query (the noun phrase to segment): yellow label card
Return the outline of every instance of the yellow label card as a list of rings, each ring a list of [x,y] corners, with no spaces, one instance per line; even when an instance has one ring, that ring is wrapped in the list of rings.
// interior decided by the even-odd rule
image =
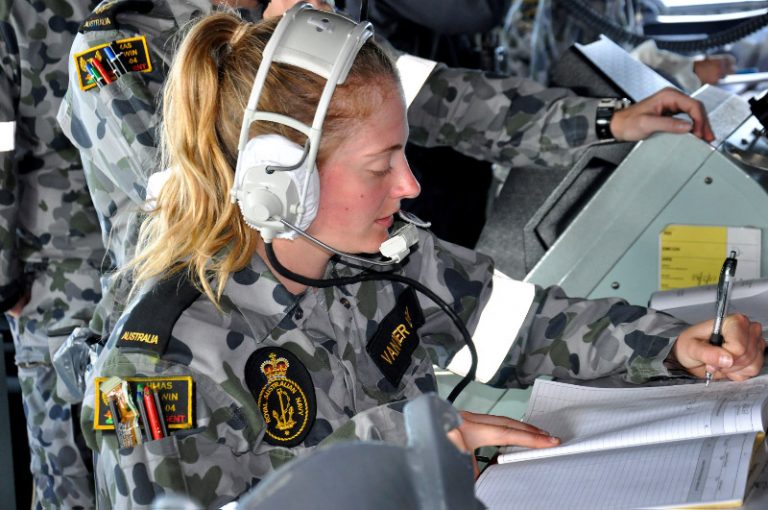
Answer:
[[[736,279],[760,278],[761,230],[757,228],[695,225],[668,225],[660,234],[660,290],[666,290],[713,284],[717,283],[723,262],[731,250],[737,253],[738,263]]]

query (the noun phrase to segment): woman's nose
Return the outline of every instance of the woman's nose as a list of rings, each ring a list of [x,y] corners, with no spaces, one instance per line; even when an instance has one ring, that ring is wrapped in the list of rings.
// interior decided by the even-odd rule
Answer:
[[[396,190],[397,198],[404,199],[409,199],[417,197],[419,195],[421,188],[419,183],[412,172],[408,163],[404,157],[398,169],[398,177],[399,181]]]

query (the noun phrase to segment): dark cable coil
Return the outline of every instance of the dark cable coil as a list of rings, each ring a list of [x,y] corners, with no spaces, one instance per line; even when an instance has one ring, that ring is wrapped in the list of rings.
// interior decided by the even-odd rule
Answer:
[[[473,340],[462,320],[451,307],[434,292],[419,282],[407,277],[389,272],[374,272],[364,273],[356,276],[321,280],[311,279],[293,272],[282,265],[277,258],[271,243],[265,243],[265,249],[268,260],[274,269],[283,276],[300,284],[318,288],[324,288],[345,285],[374,280],[386,280],[398,282],[410,286],[427,297],[440,307],[450,318],[461,333],[469,350],[471,358],[470,368],[468,372],[453,389],[447,399],[452,404],[461,392],[475,377],[477,365],[477,353]]]
[[[745,20],[736,25],[704,38],[686,41],[676,41],[656,40],[657,48],[680,53],[694,53],[724,46],[739,40],[768,25],[768,12]],[[602,33],[616,42],[636,46],[652,38],[629,31],[603,16],[582,0],[566,0],[558,2],[560,6],[564,7],[577,21]]]

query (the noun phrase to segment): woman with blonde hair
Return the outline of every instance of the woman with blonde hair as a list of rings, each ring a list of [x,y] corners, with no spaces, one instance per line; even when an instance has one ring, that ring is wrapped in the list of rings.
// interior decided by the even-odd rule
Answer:
[[[400,251],[389,261],[346,254],[375,254],[390,238],[402,200],[420,192],[402,151],[408,136],[402,92],[393,62],[368,37],[367,29],[337,16],[302,7],[290,10],[282,22],[245,23],[229,13],[206,15],[189,30],[174,61],[163,97],[163,153],[170,175],[142,229],[140,247],[130,267],[137,295],[120,320],[94,370],[82,416],[90,446],[98,452],[98,493],[105,504],[122,508],[148,506],[156,495],[168,491],[184,493],[210,508],[236,499],[272,470],[319,445],[352,438],[405,442],[401,405],[409,399],[436,390],[435,364],[502,386],[526,386],[540,373],[584,379],[622,372],[635,383],[666,374],[674,367],[699,375],[714,369],[717,378],[745,379],[762,368],[761,327],[738,315],[727,318],[723,348],[707,345],[711,323],[689,327],[672,317],[611,299],[591,301],[566,297],[557,287],[543,289],[494,274],[492,261],[483,255],[438,240],[423,228],[409,227],[411,254]],[[553,446],[560,441],[535,427],[502,417],[463,413],[463,423],[450,437],[468,452],[483,445]],[[318,33],[363,35],[354,51],[344,50],[331,61],[331,80],[315,55],[325,51],[310,42]],[[283,184],[289,206],[275,220],[271,198]],[[248,103],[256,75],[265,79],[258,95],[257,115]],[[467,335],[473,336],[480,361],[473,364],[464,349]],[[151,415],[159,410],[167,431]],[[276,185],[264,185],[254,171]],[[328,112],[317,117],[318,104]]]

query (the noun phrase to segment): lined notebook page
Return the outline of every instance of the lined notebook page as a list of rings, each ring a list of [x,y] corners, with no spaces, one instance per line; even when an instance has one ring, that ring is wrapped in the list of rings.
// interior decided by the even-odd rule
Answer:
[[[537,380],[531,395],[524,420],[562,439],[561,447],[535,450],[516,448],[505,449],[499,457],[500,463],[657,443],[676,440],[764,430],[763,414],[768,393],[768,376],[761,376],[744,382],[716,382],[705,388],[704,383],[672,386],[627,388],[594,388],[541,380]]]
[[[617,510],[633,508],[672,508],[714,505],[718,508],[739,506],[744,499],[755,433],[716,437],[674,443],[536,460],[529,462],[492,465],[484,472],[476,483],[476,496],[491,510],[506,509],[549,510],[556,508],[566,508],[570,510]]]

